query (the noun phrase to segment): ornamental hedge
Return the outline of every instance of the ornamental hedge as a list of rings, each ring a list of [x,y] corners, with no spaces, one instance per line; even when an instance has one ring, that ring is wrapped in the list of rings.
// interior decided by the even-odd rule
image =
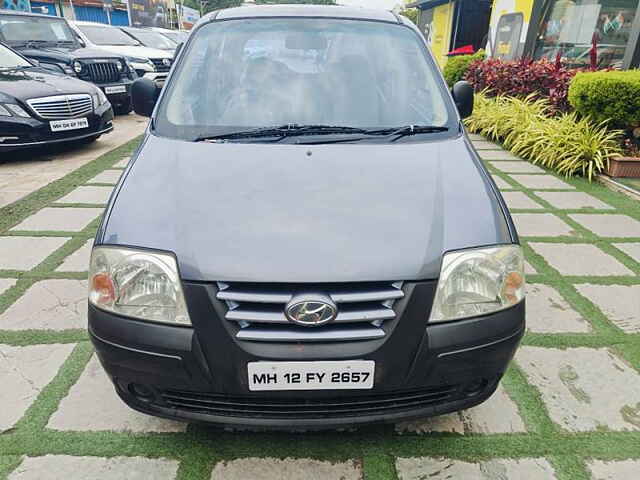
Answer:
[[[508,61],[491,58],[484,61],[474,61],[469,66],[465,79],[473,85],[476,92],[484,91],[488,96],[508,96],[520,98],[531,96],[535,99],[547,99],[554,112],[567,112],[572,109],[567,99],[567,94],[570,82],[577,70],[567,68],[559,62],[554,62],[544,59],[534,61],[526,58],[520,60]]]
[[[457,82],[465,78],[468,68],[472,62],[484,60],[485,56],[484,50],[478,50],[477,52],[471,55],[463,55],[450,57],[447,61],[443,70],[443,75],[450,88]]]
[[[570,85],[568,97],[570,104],[581,116],[589,117],[596,123],[606,122],[610,128],[632,129],[640,126],[640,70],[630,70],[628,71],[617,71],[585,72],[576,74]]]

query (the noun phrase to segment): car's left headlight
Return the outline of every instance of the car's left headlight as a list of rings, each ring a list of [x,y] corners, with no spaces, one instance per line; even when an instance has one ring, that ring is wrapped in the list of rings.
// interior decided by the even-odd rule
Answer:
[[[93,249],[91,257],[89,275],[89,302],[97,308],[116,314],[144,320],[183,325],[191,325],[178,272],[177,262],[174,256],[168,253],[117,247],[100,246]]]
[[[525,296],[524,260],[521,247],[517,245],[508,245],[449,252],[444,255],[438,284],[429,322],[440,322],[480,316],[506,309],[520,302]]]

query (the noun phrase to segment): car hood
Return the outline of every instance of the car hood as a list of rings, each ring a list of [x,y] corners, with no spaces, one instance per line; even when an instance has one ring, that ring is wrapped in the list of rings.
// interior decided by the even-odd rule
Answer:
[[[60,63],[70,63],[74,60],[78,59],[113,58],[121,58],[121,56],[102,49],[92,48],[88,47],[74,48],[46,47],[41,47],[37,48],[16,48],[17,51],[28,58],[45,59],[51,59]]]
[[[21,100],[46,96],[55,95],[85,93],[91,94],[97,91],[92,85],[69,76],[52,73],[42,68],[32,68],[27,70],[11,71],[0,72],[0,99],[3,94]]]
[[[442,254],[449,250],[513,242],[500,202],[492,184],[465,137],[425,143],[304,145],[218,144],[184,142],[150,135],[125,177],[98,238],[98,243],[138,246],[175,252],[183,279],[201,281],[292,282],[332,282],[430,279],[439,275]]]
[[[100,47],[119,55],[127,56],[145,58],[173,58],[173,52],[141,46],[128,46],[106,45]]]

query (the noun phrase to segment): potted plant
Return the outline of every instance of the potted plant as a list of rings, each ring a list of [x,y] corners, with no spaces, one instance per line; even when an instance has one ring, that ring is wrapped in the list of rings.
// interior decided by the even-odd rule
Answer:
[[[634,140],[628,138],[624,140],[624,152],[622,156],[611,158],[607,169],[606,174],[612,177],[640,178],[640,149],[634,135]],[[640,135],[640,129],[636,129],[638,132]]]

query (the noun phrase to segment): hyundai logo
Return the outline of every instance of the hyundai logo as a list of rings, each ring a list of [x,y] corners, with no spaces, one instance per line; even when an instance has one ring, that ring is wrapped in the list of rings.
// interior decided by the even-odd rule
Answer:
[[[299,296],[294,297],[287,305],[285,311],[287,318],[292,322],[299,325],[311,327],[324,325],[334,320],[337,316],[337,308],[334,302],[327,296],[319,295],[315,296],[307,295],[303,297]]]
[[[163,64],[168,67],[169,66],[171,66],[171,60],[167,58],[164,58],[162,61]]]

